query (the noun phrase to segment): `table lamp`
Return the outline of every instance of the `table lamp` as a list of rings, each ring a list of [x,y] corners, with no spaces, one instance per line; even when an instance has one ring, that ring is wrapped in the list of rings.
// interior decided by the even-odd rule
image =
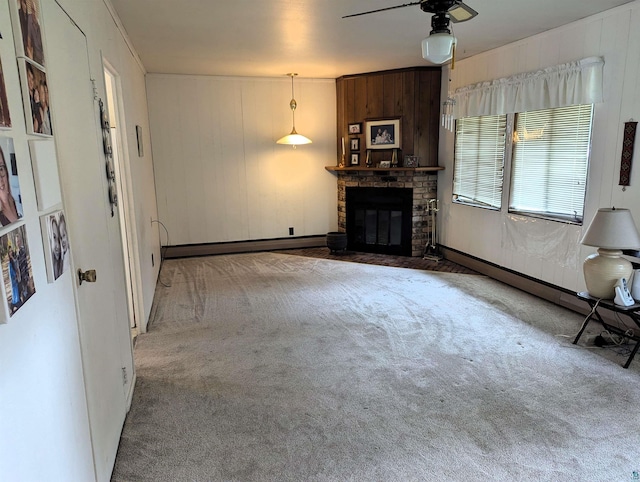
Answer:
[[[640,235],[637,229],[630,211],[624,208],[620,209],[614,208],[600,208],[593,219],[581,241],[584,245],[598,247],[597,254],[592,254],[585,259],[583,267],[585,281],[589,295],[596,298],[611,299],[615,298],[615,284],[621,278],[625,278],[628,282],[632,272],[632,264],[622,256],[622,249],[638,249],[640,245]]]

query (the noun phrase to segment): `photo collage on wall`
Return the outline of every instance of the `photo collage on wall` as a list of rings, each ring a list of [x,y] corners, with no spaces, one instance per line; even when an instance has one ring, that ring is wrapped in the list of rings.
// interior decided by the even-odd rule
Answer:
[[[9,0],[9,5],[15,52],[15,58],[6,58],[7,48],[0,49],[2,56],[0,60],[0,264],[2,271],[5,305],[5,309],[0,317],[0,323],[7,322],[36,292],[36,281],[33,275],[32,258],[27,237],[29,223],[33,222],[26,213],[32,208],[30,198],[23,199],[19,171],[25,169],[25,160],[21,156],[30,155],[43,245],[43,253],[48,281],[52,283],[69,270],[70,252],[66,232],[66,221],[62,207],[53,134],[52,117],[49,104],[49,91],[43,38],[41,8],[39,0]],[[22,116],[10,111],[10,106],[23,105],[25,115],[25,129],[17,128],[14,121]],[[7,84],[6,68],[12,68],[16,59],[19,85]],[[0,41],[10,45],[11,36],[2,35]]]

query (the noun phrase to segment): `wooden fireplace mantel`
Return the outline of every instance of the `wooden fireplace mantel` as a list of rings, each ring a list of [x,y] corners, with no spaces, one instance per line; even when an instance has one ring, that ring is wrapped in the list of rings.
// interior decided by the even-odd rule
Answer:
[[[427,167],[397,167],[381,168],[377,167],[355,166],[339,167],[341,166],[325,166],[325,169],[330,172],[344,172],[367,171],[401,171],[408,172],[406,171],[419,172],[433,172],[437,171],[444,170],[444,167],[439,166]]]

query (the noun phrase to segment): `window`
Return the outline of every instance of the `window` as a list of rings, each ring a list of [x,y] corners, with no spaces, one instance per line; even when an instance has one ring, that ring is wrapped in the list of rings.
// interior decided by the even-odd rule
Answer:
[[[510,212],[529,214],[580,223],[582,223],[591,135],[592,115],[593,109],[592,105],[576,105],[567,107],[548,109],[517,114],[515,130],[513,137],[511,188],[509,207]]]
[[[533,111],[511,115],[468,117],[459,119],[456,124],[453,202],[500,210],[506,153],[510,151],[511,183],[509,202],[509,212],[535,216],[577,223],[582,223],[591,135],[593,105],[589,104]],[[506,133],[513,131],[512,139],[507,139]]]
[[[454,202],[463,203],[485,208],[500,209],[501,205],[504,165],[506,133],[506,116],[502,115],[495,116],[467,117],[456,121],[455,158],[453,197]]]

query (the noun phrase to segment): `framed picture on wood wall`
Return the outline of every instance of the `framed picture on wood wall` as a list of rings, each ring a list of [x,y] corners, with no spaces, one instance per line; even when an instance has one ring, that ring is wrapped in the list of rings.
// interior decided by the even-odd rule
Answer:
[[[350,150],[352,151],[356,151],[356,152],[360,150],[360,139],[358,138],[351,138],[350,141]]]
[[[348,130],[349,134],[360,134],[361,132],[362,124],[360,123],[353,123],[348,125]]]
[[[365,130],[366,136],[366,149],[389,149],[400,148],[400,140],[401,136],[400,129],[400,119],[390,119],[388,120],[383,120],[367,121]]]
[[[350,158],[350,164],[356,166],[354,165],[359,165],[360,161],[360,154],[358,153],[352,152]]]

